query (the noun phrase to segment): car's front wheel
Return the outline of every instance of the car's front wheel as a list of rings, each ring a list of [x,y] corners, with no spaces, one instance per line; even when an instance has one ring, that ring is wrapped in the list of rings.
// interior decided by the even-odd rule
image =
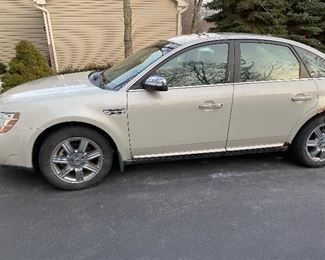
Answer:
[[[60,189],[69,190],[75,190],[87,188],[95,185],[107,176],[112,166],[113,156],[113,150],[107,138],[96,131],[90,128],[78,126],[72,126],[63,128],[53,132],[46,138],[41,147],[39,155],[39,167],[45,178],[52,184]]]
[[[321,115],[311,120],[308,124],[304,126],[298,134],[293,143],[291,149],[292,154],[297,161],[301,164],[305,166],[312,167],[320,167],[325,166],[325,116]]]

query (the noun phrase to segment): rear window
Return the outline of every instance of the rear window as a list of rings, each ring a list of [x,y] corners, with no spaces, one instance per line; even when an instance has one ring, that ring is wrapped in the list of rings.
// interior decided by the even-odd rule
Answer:
[[[289,48],[285,46],[275,44],[265,43],[259,43],[240,43],[241,57],[241,82],[263,81],[282,80],[291,80],[300,78],[300,63]]]
[[[316,78],[325,77],[325,60],[322,58],[313,53],[301,48],[297,47],[296,48],[296,49],[299,55],[303,61],[309,72],[313,78]]]

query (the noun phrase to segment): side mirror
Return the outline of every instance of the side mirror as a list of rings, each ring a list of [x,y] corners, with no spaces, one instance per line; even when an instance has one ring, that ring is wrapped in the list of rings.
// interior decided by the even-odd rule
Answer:
[[[146,90],[153,91],[166,91],[168,90],[167,81],[164,77],[158,76],[151,76],[144,82],[143,86]]]

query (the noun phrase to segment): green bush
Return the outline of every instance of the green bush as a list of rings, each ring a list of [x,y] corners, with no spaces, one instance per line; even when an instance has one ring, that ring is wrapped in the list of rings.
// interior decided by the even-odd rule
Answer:
[[[64,74],[80,72],[87,71],[101,70],[105,70],[111,67],[112,67],[112,63],[108,62],[109,63],[103,64],[89,63],[89,64],[82,68],[73,68],[72,66],[64,68],[63,70],[58,73],[60,74]]]
[[[1,75],[7,72],[7,66],[3,63],[0,61],[0,75]]]
[[[33,44],[24,40],[19,42],[16,46],[16,55],[10,62],[8,71],[3,75],[1,79],[3,83],[2,87],[4,91],[23,83],[52,75],[54,74],[52,69],[48,64],[46,59],[38,50]]]

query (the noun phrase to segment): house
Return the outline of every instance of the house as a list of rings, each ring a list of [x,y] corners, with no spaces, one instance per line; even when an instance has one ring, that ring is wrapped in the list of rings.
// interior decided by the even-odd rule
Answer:
[[[204,5],[212,0],[203,0],[203,5],[200,11],[200,18],[198,22],[198,26],[197,31],[198,33],[209,32],[210,28],[213,27],[213,24],[206,22],[205,19],[208,16],[214,13],[214,11],[208,10]],[[182,16],[182,33],[185,34],[190,34],[191,32],[191,27],[193,18],[194,8],[194,0],[188,0],[188,7]]]
[[[24,39],[32,42],[50,60],[53,67],[58,71],[68,67],[83,67],[90,63],[103,64],[109,62],[114,62],[123,58],[124,50],[123,40],[124,34],[123,0],[0,0],[0,60],[7,64],[15,54],[15,46],[17,42]],[[181,33],[181,16],[187,7],[187,2],[183,0],[131,0],[133,15],[133,21],[134,51],[155,41],[173,36]]]

